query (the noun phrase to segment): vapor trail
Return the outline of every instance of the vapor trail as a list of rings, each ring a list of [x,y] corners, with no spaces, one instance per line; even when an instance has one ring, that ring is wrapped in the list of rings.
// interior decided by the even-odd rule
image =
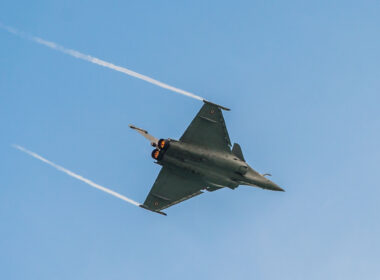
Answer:
[[[27,34],[16,29],[2,24],[0,22],[0,28],[9,32],[15,35],[35,42],[42,45],[69,55],[74,57],[80,59],[108,68],[145,81],[155,85],[181,94],[199,100],[203,101],[204,98],[187,91],[174,87],[164,83],[142,74],[136,72],[131,70],[124,67],[118,66],[111,63],[83,53],[79,52],[75,50],[66,48],[53,42],[31,35]]]
[[[70,176],[75,178],[95,188],[112,195],[136,206],[140,206],[140,203],[137,202],[118,193],[107,188],[97,184],[88,179],[85,178],[73,172],[68,170],[63,167],[48,160],[41,156],[18,145],[11,145],[15,148],[23,152],[28,154],[33,157],[42,161],[57,169],[58,170],[63,172]]]

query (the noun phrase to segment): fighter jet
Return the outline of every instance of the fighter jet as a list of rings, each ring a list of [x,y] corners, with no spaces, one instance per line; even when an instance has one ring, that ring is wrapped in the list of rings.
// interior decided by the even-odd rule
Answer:
[[[140,207],[166,216],[162,210],[201,194],[206,190],[210,192],[226,187],[234,189],[241,185],[255,186],[264,189],[276,191],[285,191],[277,185],[265,177],[271,174],[261,174],[249,166],[244,158],[240,145],[236,143],[232,147],[223,116],[222,110],[231,110],[222,106],[203,100],[204,104],[189,126],[179,140],[170,139],[157,139],[146,131],[133,125],[128,125],[149,140],[154,149],[151,154],[156,163],[162,166],[159,174],[145,201]]]

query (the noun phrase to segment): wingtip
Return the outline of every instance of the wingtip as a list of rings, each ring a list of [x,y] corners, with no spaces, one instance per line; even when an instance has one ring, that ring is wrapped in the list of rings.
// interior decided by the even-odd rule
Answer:
[[[167,214],[158,210],[154,210],[142,204],[138,206],[149,211],[154,212],[160,214],[164,216],[167,216]]]
[[[228,108],[217,104],[209,101],[205,99],[203,99],[203,102],[207,104],[213,105],[219,107],[221,109],[228,111],[230,111],[230,109]]]

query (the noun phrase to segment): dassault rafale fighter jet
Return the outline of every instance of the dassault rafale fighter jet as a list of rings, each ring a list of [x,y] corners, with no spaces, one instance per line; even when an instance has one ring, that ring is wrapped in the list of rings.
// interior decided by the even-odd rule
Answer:
[[[161,210],[203,193],[202,190],[215,191],[225,187],[234,189],[241,185],[247,185],[275,191],[285,191],[264,176],[271,174],[260,174],[250,167],[245,160],[240,145],[235,143],[230,150],[231,144],[221,109],[230,110],[227,108],[204,100],[205,103],[179,140],[169,139],[157,139],[144,130],[130,124],[130,128],[134,129],[150,141],[151,145],[155,147],[151,155],[162,168],[155,182],[144,203],[141,207],[166,216]]]

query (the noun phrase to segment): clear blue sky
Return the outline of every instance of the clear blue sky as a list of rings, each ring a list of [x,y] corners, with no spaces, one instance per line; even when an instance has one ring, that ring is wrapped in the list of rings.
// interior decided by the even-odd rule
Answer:
[[[24,31],[129,68],[189,91],[232,109],[225,117],[232,142],[240,143],[248,163],[259,171],[273,173],[272,180],[286,189],[285,193],[272,192],[250,187],[206,193],[167,210],[167,217],[145,211],[92,188],[10,147],[13,142],[24,146],[96,182],[142,202],[150,189],[160,169],[150,157],[151,147],[126,125],[133,123],[146,129],[158,137],[178,138],[202,105],[199,101],[182,96],[102,67],[81,61],[0,30],[0,279],[116,279],[380,279],[380,185],[379,181],[380,151],[380,5],[379,1],[179,1],[30,1],[0,1],[0,21]]]

